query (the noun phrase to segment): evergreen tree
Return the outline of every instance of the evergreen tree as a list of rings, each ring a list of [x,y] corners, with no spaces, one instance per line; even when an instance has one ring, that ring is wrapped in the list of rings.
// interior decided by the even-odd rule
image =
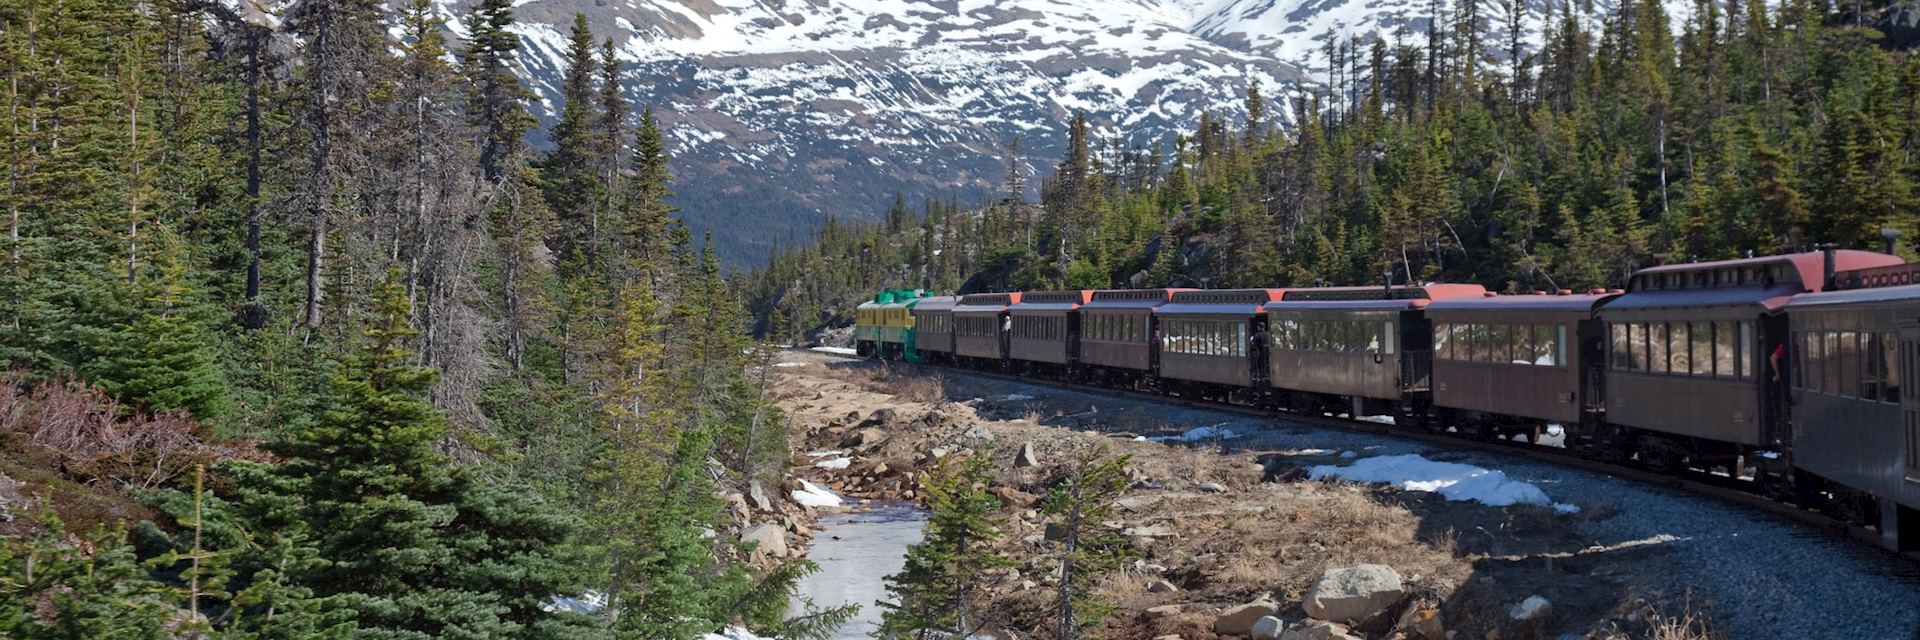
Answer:
[[[414,334],[407,324],[403,291],[391,282],[382,289],[381,324],[367,330],[367,343],[335,381],[336,404],[317,422],[267,447],[284,460],[279,471],[304,505],[299,511],[327,564],[301,577],[302,583],[353,611],[362,632],[394,637],[498,636],[559,637],[571,626],[565,615],[545,611],[549,598],[576,590],[576,568],[567,561],[568,545],[575,526],[570,519],[551,513],[533,496],[484,482],[468,468],[451,465],[434,447],[449,432],[446,422],[421,397],[433,381],[433,370],[408,365],[404,341]]]
[[[968,637],[978,630],[978,620],[973,613],[981,605],[979,590],[988,571],[1012,565],[1007,559],[990,551],[1000,535],[998,518],[999,499],[987,491],[992,481],[993,463],[985,454],[945,459],[922,481],[930,516],[921,542],[909,547],[902,571],[887,577],[887,590],[894,601],[881,603],[886,608],[879,634],[884,637]]]
[[[1077,639],[1085,628],[1098,624],[1114,610],[1114,606],[1097,598],[1092,592],[1098,577],[1118,566],[1119,560],[1128,553],[1127,542],[1105,524],[1113,518],[1113,502],[1124,494],[1127,484],[1125,469],[1129,457],[1124,456],[1103,460],[1104,452],[1092,452],[1081,456],[1065,469],[1065,476],[1049,492],[1040,508],[1062,531],[1055,551],[1059,577],[1055,621],[1055,637],[1061,640]]]
[[[591,209],[601,203],[598,191],[604,179],[594,161],[604,149],[604,143],[597,143],[594,118],[595,104],[604,97],[595,85],[601,68],[593,36],[584,14],[575,14],[565,61],[566,69],[561,85],[562,113],[553,128],[554,150],[547,160],[546,177],[551,186],[546,192],[549,206],[557,215],[554,248],[564,262],[582,267],[590,260],[585,254],[597,250],[588,244],[597,233],[598,214]]]

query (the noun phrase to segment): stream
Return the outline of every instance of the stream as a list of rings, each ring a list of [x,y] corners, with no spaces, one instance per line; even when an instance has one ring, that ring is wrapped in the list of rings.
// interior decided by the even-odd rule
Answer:
[[[856,617],[830,636],[835,640],[865,639],[878,628],[883,610],[877,603],[885,597],[884,578],[903,568],[907,547],[921,540],[926,514],[912,503],[901,501],[865,501],[854,506],[854,512],[827,516],[818,521],[825,529],[814,537],[808,557],[819,566],[820,571],[801,580],[796,599],[789,611],[798,613],[799,598],[810,598],[817,607],[826,608],[857,603],[861,608]]]

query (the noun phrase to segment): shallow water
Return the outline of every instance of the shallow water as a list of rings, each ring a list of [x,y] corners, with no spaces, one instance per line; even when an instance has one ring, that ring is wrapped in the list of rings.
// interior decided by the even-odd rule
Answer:
[[[808,557],[819,566],[820,571],[804,579],[799,586],[799,596],[812,599],[815,605],[824,608],[857,603],[861,608],[857,616],[832,636],[835,640],[867,638],[877,629],[883,611],[877,602],[886,597],[884,578],[902,569],[907,546],[920,542],[926,514],[911,503],[892,501],[867,501],[856,506],[857,512],[827,516],[819,520],[825,529],[814,537]]]

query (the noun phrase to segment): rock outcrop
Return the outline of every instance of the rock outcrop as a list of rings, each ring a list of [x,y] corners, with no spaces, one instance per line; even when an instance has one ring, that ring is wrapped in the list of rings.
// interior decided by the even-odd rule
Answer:
[[[1216,618],[1214,625],[1214,633],[1226,635],[1250,635],[1256,622],[1263,618],[1273,616],[1280,608],[1273,601],[1263,598],[1252,602],[1227,609]]]
[[[1373,564],[1364,564],[1353,567],[1328,569],[1307,592],[1303,606],[1308,616],[1316,619],[1349,624],[1370,619],[1387,611],[1399,603],[1406,595],[1400,575],[1389,566]]]

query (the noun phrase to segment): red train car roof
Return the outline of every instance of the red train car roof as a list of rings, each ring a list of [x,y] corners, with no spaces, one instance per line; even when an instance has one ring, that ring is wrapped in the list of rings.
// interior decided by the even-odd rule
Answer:
[[[1778,284],[1787,284],[1778,275],[1791,276],[1804,292],[1816,292],[1825,289],[1825,256],[1823,252],[1812,251],[1799,253],[1694,263],[1681,263],[1644,268],[1635,272],[1630,280],[1629,292],[1638,292],[1649,289],[1696,289],[1757,284],[1767,287]],[[1903,262],[1899,257],[1870,251],[1852,250],[1835,250],[1835,273],[1899,265]],[[1694,274],[1693,278],[1682,280],[1675,286],[1668,286],[1671,274]],[[1782,273],[1765,273],[1769,267],[1778,267]],[[1708,280],[1692,282],[1686,280]]]

